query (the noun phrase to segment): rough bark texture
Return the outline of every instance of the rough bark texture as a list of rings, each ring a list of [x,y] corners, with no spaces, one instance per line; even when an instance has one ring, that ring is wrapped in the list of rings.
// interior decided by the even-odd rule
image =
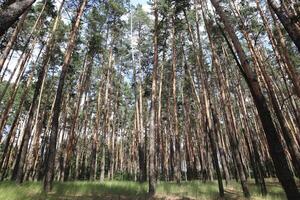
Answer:
[[[30,8],[31,6],[36,0],[24,0],[22,1],[17,1],[11,4],[1,11],[0,12],[0,37],[17,21],[22,14],[26,12],[26,10]]]

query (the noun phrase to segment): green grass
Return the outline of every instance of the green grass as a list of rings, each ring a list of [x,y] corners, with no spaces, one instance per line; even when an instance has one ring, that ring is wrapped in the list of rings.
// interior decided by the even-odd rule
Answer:
[[[188,182],[183,182],[180,184],[164,182],[159,183],[157,189],[157,194],[160,196],[172,196],[187,197],[191,197],[205,199],[215,199],[218,195],[218,188],[216,182],[208,182],[204,183],[200,181],[190,181]]]
[[[278,182],[271,179],[270,180],[266,180],[266,183],[268,192],[267,196],[263,197],[261,196],[260,189],[255,185],[253,181],[249,181],[249,185],[252,198],[252,199],[259,200],[286,200],[286,197],[284,192],[281,186]],[[243,196],[241,185],[235,182],[231,182],[226,191],[227,191],[227,195],[229,195],[233,198],[235,196]]]
[[[65,200],[92,200],[96,199],[119,200],[139,199],[142,200],[147,199],[147,183],[139,183],[127,181],[108,181],[103,183],[93,182],[75,181],[77,182],[55,183],[53,192],[46,194],[42,191],[41,182],[28,182],[19,186],[12,182],[0,182],[0,200],[54,200],[58,199]],[[173,198],[170,197],[188,197],[192,199],[211,200],[218,199],[218,188],[216,182],[208,182],[204,183],[200,181],[191,181],[187,182],[183,182],[179,185],[172,183],[160,182],[157,186],[157,199],[165,199],[165,197]],[[277,200],[286,199],[282,189],[278,183],[268,181],[268,196],[264,198],[260,196],[258,188],[250,181],[250,190],[252,195],[252,199],[257,200]],[[226,192],[225,199],[232,200],[236,200],[243,199],[241,189],[239,183],[231,182],[226,188]]]

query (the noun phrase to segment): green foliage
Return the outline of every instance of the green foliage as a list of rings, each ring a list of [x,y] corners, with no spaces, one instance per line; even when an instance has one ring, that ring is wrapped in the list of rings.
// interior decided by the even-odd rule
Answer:
[[[10,126],[11,125],[14,118],[14,114],[20,103],[25,87],[26,87],[24,83],[21,83],[16,93],[16,95],[15,99],[13,103],[13,111],[9,117],[6,125]],[[4,111],[5,107],[10,100],[11,96],[13,92],[13,84],[9,84],[6,92],[2,100],[0,107],[1,111]],[[33,85],[28,86],[30,87],[25,100],[24,106],[26,111],[29,109],[30,105],[29,101],[28,100],[32,97],[33,91]],[[4,90],[7,84],[7,82],[5,81],[1,83],[0,84],[0,92],[1,94]],[[27,80],[28,76],[27,78],[23,78]]]
[[[148,15],[144,10],[142,6],[142,5],[138,4],[133,14],[133,20],[132,18],[133,24],[133,29],[139,29],[144,30],[151,25],[151,21]]]
[[[88,23],[87,25],[88,27],[86,34],[86,39],[90,50],[96,52],[100,49],[102,41],[103,41],[103,37],[101,33],[101,30],[106,20],[106,19],[105,15],[101,15],[97,7],[93,7],[90,12],[89,12],[87,17]]]

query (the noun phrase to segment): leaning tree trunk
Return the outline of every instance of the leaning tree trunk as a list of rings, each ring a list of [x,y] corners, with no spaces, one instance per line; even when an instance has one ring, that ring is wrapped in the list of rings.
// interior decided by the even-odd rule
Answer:
[[[21,1],[16,1],[8,6],[3,10],[0,13],[0,37],[5,34],[6,31],[18,20],[20,16],[28,10],[36,0],[19,0]]]
[[[270,6],[275,13],[282,24],[290,37],[298,49],[299,53],[300,51],[300,32],[299,19],[296,18],[300,16],[294,16],[295,18],[294,20],[289,14],[284,11],[283,6],[278,6],[275,2],[274,0],[268,0],[268,2]]]
[[[60,18],[60,14],[64,1],[65,0],[63,0],[58,12],[58,16],[56,17],[54,25],[52,29],[51,35],[47,43],[46,48],[45,55],[44,55],[41,68],[38,74],[38,79],[35,85],[35,89],[33,97],[31,102],[31,106],[29,112],[27,122],[24,130],[24,134],[22,144],[20,151],[20,162],[18,162],[19,165],[17,171],[18,175],[16,179],[17,183],[21,183],[23,181],[22,176],[23,178],[23,171],[28,147],[30,136],[30,134],[32,130],[32,125],[35,114],[37,107],[37,102],[38,98],[47,69],[47,65],[49,61],[54,45],[55,36],[55,32],[58,26],[58,23]],[[41,12],[40,17],[43,12],[45,5],[44,6]]]
[[[30,136],[31,136],[29,132],[26,136],[24,132],[23,137],[21,143],[20,149],[19,150],[19,154],[18,152],[16,161],[17,160],[16,164],[14,168],[15,173],[14,174],[16,175],[16,179],[15,179],[18,184],[23,182],[23,171],[25,163],[26,158],[27,156],[27,152]],[[41,54],[44,47],[43,45],[40,50],[36,60],[34,64],[33,65],[34,68],[36,67],[38,60]],[[33,73],[34,71],[34,69],[32,69]],[[32,105],[31,106],[32,108]],[[30,119],[30,116],[29,117]]]
[[[55,158],[56,154],[56,147],[57,139],[59,124],[59,117],[61,108],[61,104],[63,97],[63,90],[68,69],[71,59],[73,50],[75,46],[75,42],[80,23],[80,20],[88,0],[82,0],[74,21],[70,35],[68,45],[65,56],[60,77],[55,99],[54,108],[52,119],[51,131],[49,145],[47,160],[45,162],[46,165],[44,181],[44,190],[48,192],[51,191],[54,177]]]
[[[276,174],[284,189],[289,200],[290,199],[300,199],[300,195],[296,184],[293,176],[290,170],[287,159],[285,154],[284,149],[280,140],[278,131],[277,131],[265,98],[263,95],[261,88],[258,82],[256,74],[250,69],[250,65],[245,53],[239,40],[235,33],[235,32],[222,8],[218,0],[211,0],[211,1],[222,21],[224,23],[225,29],[232,41],[235,49],[241,62],[240,64],[236,57],[236,61],[247,83],[253,98],[265,133],[269,147],[269,151],[273,161],[276,172]],[[229,42],[228,40],[228,44],[231,45]]]
[[[25,135],[29,133],[31,130],[31,126],[33,119],[34,114],[36,110],[38,104],[36,103],[40,94],[41,89],[44,81],[47,69],[47,67],[55,42],[55,32],[58,26],[58,23],[60,18],[60,14],[64,1],[65,0],[63,0],[61,4],[60,8],[58,12],[58,15],[55,20],[51,33],[51,35],[46,45],[45,55],[43,57],[42,65],[40,70],[39,71],[38,75],[38,79],[36,83],[35,84],[35,89],[33,97],[31,103],[32,106],[30,108],[28,116],[29,115],[25,129]]]
[[[266,32],[268,36],[274,52],[276,60],[278,64],[281,68],[285,68],[288,75],[294,86],[296,94],[300,99],[300,76],[292,62],[288,54],[288,51],[285,44],[281,30],[278,25],[278,21],[276,19],[273,11],[271,9],[271,15],[273,18],[275,29],[275,34],[272,33],[270,26],[268,23],[267,19],[263,12],[262,8],[260,7],[259,2],[260,1],[256,0],[256,6],[259,12],[263,22]],[[278,44],[276,47],[276,40]]]
[[[240,18],[242,26],[242,32],[246,40],[255,65],[258,69],[262,75],[263,84],[264,84],[268,91],[269,96],[274,110],[280,126],[283,137],[285,140],[289,153],[290,153],[292,162],[297,175],[299,175],[300,165],[300,153],[296,144],[289,129],[288,129],[284,115],[281,110],[280,107],[278,100],[276,96],[272,81],[263,65],[263,59],[259,51],[254,46],[254,45],[249,36],[249,34],[246,30],[245,24],[244,21],[241,16],[238,9],[235,8],[238,16]]]
[[[23,14],[15,29],[12,34],[9,41],[1,55],[0,60],[0,72],[1,72],[6,61],[11,51],[14,44],[18,37],[19,33],[21,30],[23,26],[25,20],[28,13],[29,12],[27,12]]]

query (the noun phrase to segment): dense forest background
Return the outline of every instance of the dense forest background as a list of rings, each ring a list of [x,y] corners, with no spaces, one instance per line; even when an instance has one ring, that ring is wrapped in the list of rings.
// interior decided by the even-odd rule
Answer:
[[[253,178],[263,195],[267,194],[265,179],[277,177],[289,199],[300,199],[296,181],[300,174],[300,55],[300,3],[294,0],[275,1],[271,0],[206,0],[150,0],[147,5],[134,5],[128,0],[36,0],[0,0],[0,114],[0,180],[10,179],[20,184],[24,181],[43,180],[45,191],[51,191],[53,181],[82,180],[131,180],[149,183],[149,194],[155,194],[156,181],[173,181],[200,180],[205,181],[218,180],[220,197],[224,195],[224,184],[233,179],[240,183],[245,197],[249,197],[248,180]]]

